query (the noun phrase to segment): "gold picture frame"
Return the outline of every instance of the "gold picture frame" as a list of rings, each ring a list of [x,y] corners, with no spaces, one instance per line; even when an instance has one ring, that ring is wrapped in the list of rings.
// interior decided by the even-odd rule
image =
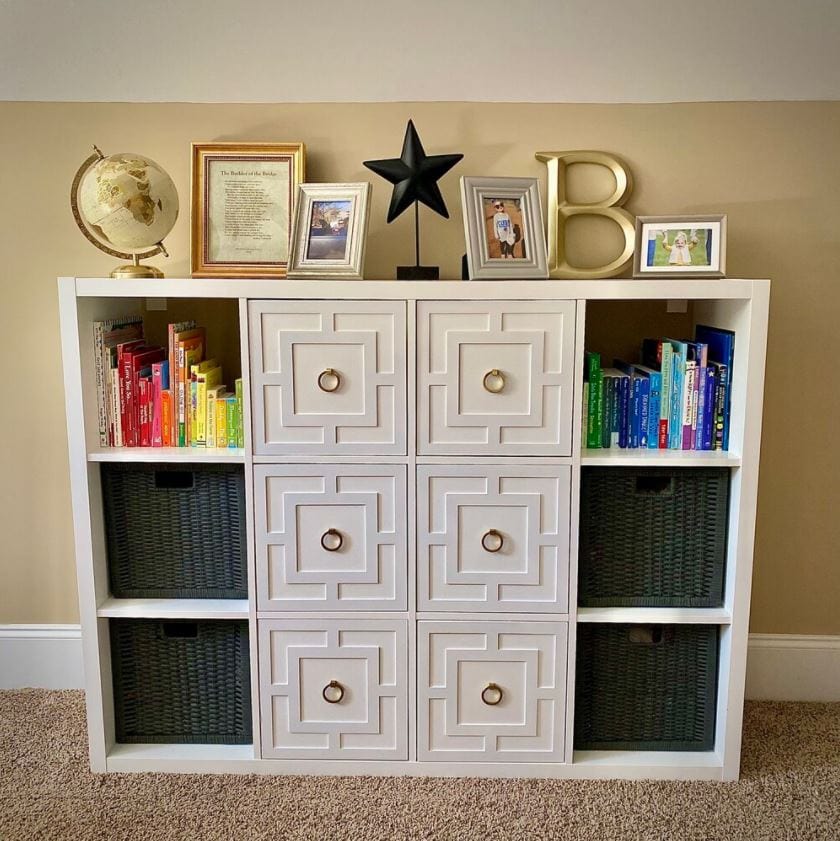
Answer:
[[[305,147],[303,143],[214,142],[192,144],[191,269],[193,277],[286,278],[290,257],[294,204],[305,173]]]

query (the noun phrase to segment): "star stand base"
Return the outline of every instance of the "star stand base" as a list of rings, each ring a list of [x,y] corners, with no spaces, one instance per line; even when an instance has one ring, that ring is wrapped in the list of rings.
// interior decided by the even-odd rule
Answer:
[[[420,281],[439,280],[439,266],[425,266],[416,265],[412,266],[397,266],[397,280],[418,280]]]

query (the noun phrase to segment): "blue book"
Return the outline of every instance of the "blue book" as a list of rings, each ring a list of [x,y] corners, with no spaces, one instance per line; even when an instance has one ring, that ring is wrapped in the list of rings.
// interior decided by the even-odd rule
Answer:
[[[668,430],[669,444],[669,449],[682,449],[682,440],[685,397],[685,376],[687,352],[687,343],[676,340],[667,339],[663,340],[669,343],[672,349],[672,381]]]
[[[621,360],[615,359],[613,363],[615,368],[630,377],[629,435],[629,448],[636,449],[642,447],[647,449],[647,414],[649,387],[647,379],[636,372],[634,366]],[[644,443],[641,442],[644,436]]]
[[[723,420],[723,437],[722,446],[723,450],[728,450],[729,444],[731,401],[731,389],[732,367],[734,363],[734,350],[735,332],[728,330],[698,324],[695,329],[695,335],[696,341],[708,344],[708,359],[726,366],[728,375],[725,388]]]
[[[726,394],[728,387],[728,366],[711,360],[708,365],[714,369],[716,386],[712,425],[712,450],[723,450],[723,433],[725,425],[725,410]]]
[[[700,402],[698,411],[697,450],[711,450],[713,446],[713,425],[716,384],[716,372],[713,366],[701,368],[700,395]]]
[[[660,371],[645,365],[637,365],[633,368],[646,376],[649,384],[649,398],[647,410],[647,448],[652,449],[658,448],[659,427],[662,393],[662,375]]]
[[[613,420],[616,425],[617,443],[620,448],[627,448],[630,444],[630,432],[632,389],[632,376],[616,367],[604,369],[604,376],[613,378],[615,385],[615,404]]]

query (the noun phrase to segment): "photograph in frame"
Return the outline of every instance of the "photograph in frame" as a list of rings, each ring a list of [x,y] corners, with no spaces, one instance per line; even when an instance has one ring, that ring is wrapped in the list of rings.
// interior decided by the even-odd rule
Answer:
[[[329,278],[359,279],[363,277],[365,246],[367,231],[370,185],[366,182],[345,184],[303,184],[299,186],[292,237],[288,278],[320,277]]]
[[[303,179],[305,150],[303,143],[194,143],[192,159],[192,274],[196,277],[285,277],[289,262],[291,229],[297,188]]]
[[[636,223],[636,248],[634,272],[635,277],[653,276],[725,277],[726,231],[726,216],[721,214],[710,215],[638,217]]]
[[[547,257],[538,182],[532,178],[465,177],[461,178],[461,186],[467,253],[468,272],[470,279],[543,279],[548,277]]]

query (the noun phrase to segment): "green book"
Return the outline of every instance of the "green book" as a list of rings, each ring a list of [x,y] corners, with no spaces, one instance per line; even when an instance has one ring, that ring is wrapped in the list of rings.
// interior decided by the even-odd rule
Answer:
[[[226,415],[226,422],[227,444],[228,448],[237,448],[237,398],[235,394],[231,394],[225,399]]]
[[[603,375],[602,375],[600,354],[593,352],[587,351],[585,355],[589,386],[589,393],[587,427],[586,446],[591,449],[601,447],[601,440],[603,405]]]
[[[235,393],[237,404],[237,417],[236,440],[236,446],[241,449],[245,447],[244,439],[243,404],[243,387],[241,378],[235,379]]]

